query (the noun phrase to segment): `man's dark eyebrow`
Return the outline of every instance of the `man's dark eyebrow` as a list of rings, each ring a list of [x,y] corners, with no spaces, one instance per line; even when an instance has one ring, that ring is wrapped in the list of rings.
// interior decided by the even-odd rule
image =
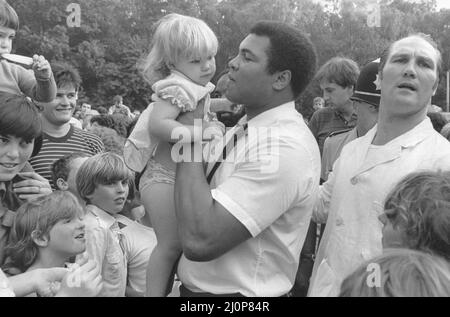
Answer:
[[[254,57],[256,57],[256,55],[250,50],[246,48],[242,48],[241,51],[243,53],[247,53],[253,56]]]

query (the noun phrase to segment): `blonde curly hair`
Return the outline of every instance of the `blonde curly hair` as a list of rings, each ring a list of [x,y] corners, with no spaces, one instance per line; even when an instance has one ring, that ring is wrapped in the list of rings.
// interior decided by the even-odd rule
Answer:
[[[398,228],[402,234],[402,239],[405,246],[414,249],[422,250],[436,254],[450,260],[450,171],[424,171],[422,172],[412,173],[399,182],[386,199],[384,207],[387,220],[391,222],[394,228]]]
[[[415,250],[397,248],[385,250],[383,254],[364,263],[360,266],[342,282],[341,287],[340,297],[450,297],[450,263],[443,258]]]
[[[151,85],[157,81],[162,79],[170,75],[170,66],[178,62],[182,58],[198,58],[210,55],[215,56],[218,49],[218,40],[216,36],[209,26],[202,20],[192,17],[173,13],[165,16],[156,23],[156,30],[152,40],[150,52],[140,67],[145,78]]]

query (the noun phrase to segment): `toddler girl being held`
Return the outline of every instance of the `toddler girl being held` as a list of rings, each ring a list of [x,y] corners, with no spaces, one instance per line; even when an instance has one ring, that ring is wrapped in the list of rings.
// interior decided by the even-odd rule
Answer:
[[[224,133],[224,127],[210,111],[210,94],[215,88],[210,82],[216,71],[215,58],[218,47],[218,41],[214,33],[205,22],[195,18],[176,14],[170,14],[159,20],[152,42],[151,51],[147,57],[143,74],[152,85],[153,101],[141,115],[124,148],[125,161],[132,170],[142,173],[139,188],[144,205],[156,234],[158,243],[150,258],[147,279],[147,295],[152,296],[165,296],[172,277],[174,265],[181,253],[181,247],[177,235],[174,200],[175,169],[178,156],[172,149],[173,143],[206,141],[206,130],[210,135],[209,140]],[[204,114],[201,129],[192,122],[188,126],[176,121],[180,114],[197,110]]]

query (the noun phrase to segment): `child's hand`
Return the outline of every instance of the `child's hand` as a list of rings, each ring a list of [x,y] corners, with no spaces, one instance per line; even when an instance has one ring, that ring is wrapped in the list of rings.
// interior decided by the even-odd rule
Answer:
[[[61,281],[68,271],[69,270],[65,268],[53,267],[55,268],[38,269],[31,272],[35,273],[35,278],[32,279],[35,284],[35,289],[36,293],[42,297],[51,297],[55,295],[58,287],[58,282]]]
[[[215,120],[213,121],[203,121],[203,140],[206,141],[210,141],[214,139],[215,138],[222,138],[222,137],[225,133],[225,126],[222,122]]]
[[[190,111],[182,113],[177,117],[177,121],[180,123],[184,125],[194,125],[195,119],[202,119],[204,116],[204,99],[202,99],[197,106],[194,111]]]
[[[33,63],[32,68],[34,72],[37,79],[46,80],[50,78],[52,73],[51,68],[49,63],[43,56],[39,55],[33,55]]]
[[[22,172],[18,174],[19,181],[13,183],[13,187],[14,191],[19,197],[21,199],[28,201],[30,201],[42,196],[52,193],[52,190],[48,180],[47,180],[38,174],[34,172]]]
[[[97,263],[92,260],[86,262],[81,260],[82,265],[75,264],[70,268],[70,272],[65,276],[61,284],[61,286],[56,296],[61,297],[93,297],[98,295],[102,288],[102,278],[100,274],[100,269]]]

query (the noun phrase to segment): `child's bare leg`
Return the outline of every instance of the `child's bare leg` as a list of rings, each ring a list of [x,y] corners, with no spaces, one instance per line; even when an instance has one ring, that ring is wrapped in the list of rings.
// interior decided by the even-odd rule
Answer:
[[[174,275],[173,267],[181,253],[181,245],[178,237],[174,201],[174,186],[169,184],[161,183],[147,185],[140,194],[146,210],[150,215],[151,221],[157,237],[157,244],[150,257],[147,272],[147,296],[156,297],[161,297],[166,296],[167,285],[172,282]]]

